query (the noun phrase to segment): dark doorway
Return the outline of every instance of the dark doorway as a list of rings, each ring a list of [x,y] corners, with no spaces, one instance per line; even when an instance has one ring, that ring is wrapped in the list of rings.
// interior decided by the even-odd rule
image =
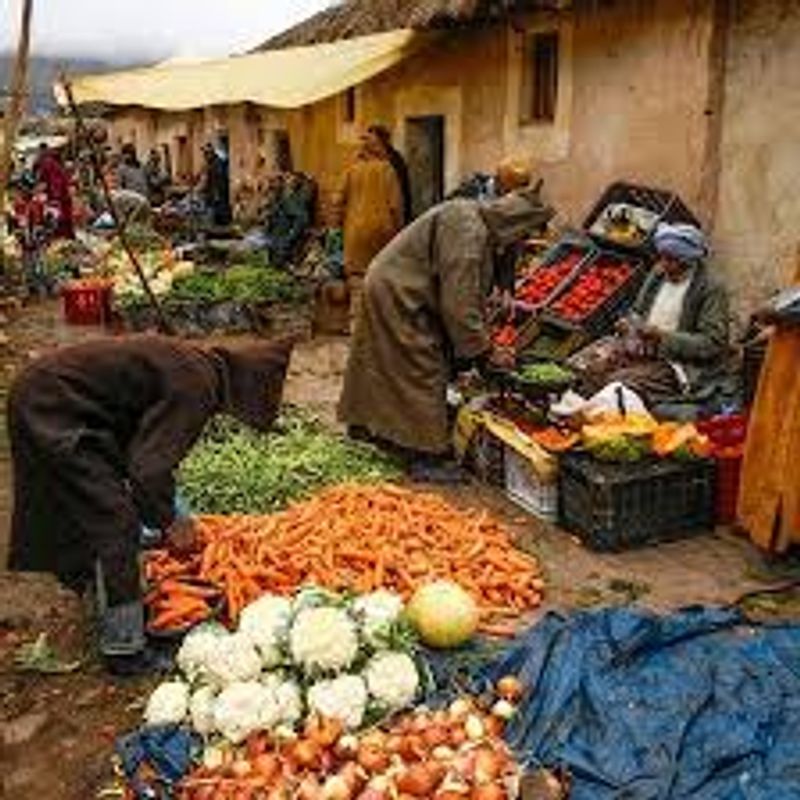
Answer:
[[[406,155],[409,169],[412,198],[412,209],[415,217],[444,199],[445,131],[445,118],[441,116],[421,116],[406,118]]]

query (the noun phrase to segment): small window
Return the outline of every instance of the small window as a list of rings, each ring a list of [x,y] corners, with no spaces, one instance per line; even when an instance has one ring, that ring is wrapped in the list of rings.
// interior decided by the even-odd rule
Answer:
[[[529,35],[526,39],[524,58],[524,75],[522,84],[521,123],[546,123],[555,121],[558,97],[559,69],[559,32],[540,32]]]
[[[351,124],[356,122],[356,91],[355,87],[351,87],[344,93],[342,105],[342,121],[346,124]]]

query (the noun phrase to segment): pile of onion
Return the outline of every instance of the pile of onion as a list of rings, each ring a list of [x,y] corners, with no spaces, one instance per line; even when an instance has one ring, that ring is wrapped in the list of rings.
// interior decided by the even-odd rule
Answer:
[[[506,678],[498,684],[496,702],[490,711],[482,708],[471,698],[458,699],[447,708],[435,711],[422,708],[396,719],[390,726],[356,735],[344,733],[338,723],[318,718],[310,720],[301,736],[276,739],[265,734],[252,737],[242,749],[228,753],[220,764],[202,767],[187,778],[180,787],[179,800],[210,800],[225,797],[247,800],[408,800],[419,797],[440,800],[511,800],[519,794],[520,770],[502,738],[505,721],[512,716],[523,690],[516,678]]]

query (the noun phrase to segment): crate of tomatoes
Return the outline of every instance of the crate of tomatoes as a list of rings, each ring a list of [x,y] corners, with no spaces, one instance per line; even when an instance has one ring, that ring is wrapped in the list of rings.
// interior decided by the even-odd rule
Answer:
[[[585,264],[547,309],[545,317],[548,322],[564,330],[580,331],[594,337],[607,333],[617,319],[627,311],[641,286],[646,274],[645,264],[641,260],[600,250]]]
[[[553,247],[538,266],[528,272],[518,281],[515,291],[516,306],[518,310],[534,312],[543,308],[557,296],[572,278],[591,257],[593,251],[588,245],[569,242],[561,242]]]

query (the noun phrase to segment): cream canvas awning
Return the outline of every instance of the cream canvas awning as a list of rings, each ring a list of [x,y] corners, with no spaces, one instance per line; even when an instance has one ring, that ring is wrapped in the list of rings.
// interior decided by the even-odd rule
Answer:
[[[247,102],[283,109],[299,108],[337,94],[374,76],[397,64],[419,48],[427,36],[408,30],[397,31],[305,47],[267,51],[222,59],[160,65],[154,67],[78,77],[70,81],[76,103],[99,103],[121,106],[139,106],[161,110],[180,111],[209,106]],[[65,105],[63,88],[57,83],[54,90],[59,103]]]

